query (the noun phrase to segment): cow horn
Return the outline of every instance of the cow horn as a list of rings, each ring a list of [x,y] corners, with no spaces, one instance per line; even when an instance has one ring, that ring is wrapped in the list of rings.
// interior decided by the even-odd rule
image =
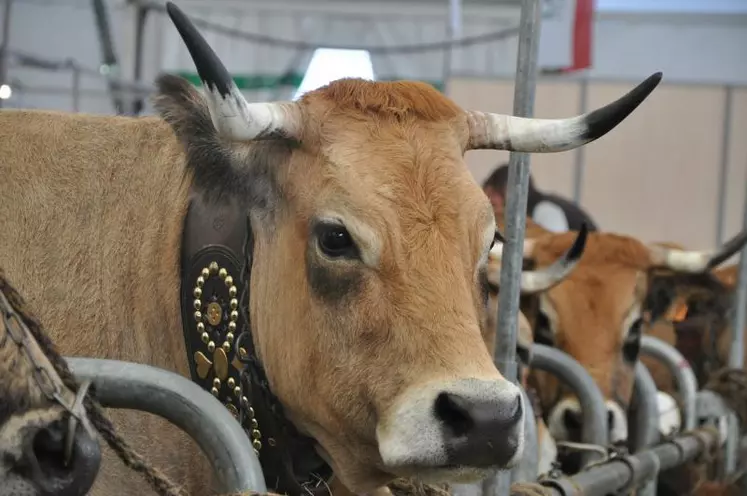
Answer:
[[[549,266],[541,269],[521,272],[521,293],[528,294],[545,291],[559,283],[575,268],[584,250],[588,232],[588,227],[583,223],[571,247],[557,260]],[[502,256],[503,243],[497,241],[490,253],[490,259],[492,267],[488,274],[488,282],[499,287],[500,273],[500,264]],[[524,242],[524,257],[530,257],[536,240],[529,239]]]
[[[666,267],[679,272],[693,273],[706,272],[718,266],[740,250],[747,242],[747,230],[744,230],[719,247],[711,250],[699,251],[685,250],[668,247],[661,244],[652,244],[648,246],[652,266]]]
[[[214,125],[219,134],[230,140],[247,140],[298,137],[301,121],[296,104],[290,102],[274,103],[257,103],[249,104],[239,90],[223,64],[209,45],[183,11],[170,1],[165,5],[169,16],[187,47],[205,89],[209,111]]]
[[[467,118],[469,129],[469,138],[467,149],[494,149],[533,153],[545,153],[567,151],[581,146],[599,138],[614,128],[642,103],[645,98],[654,90],[661,80],[662,72],[656,72],[621,98],[601,108],[582,115],[564,119],[542,119],[526,118],[476,111],[467,111]]]

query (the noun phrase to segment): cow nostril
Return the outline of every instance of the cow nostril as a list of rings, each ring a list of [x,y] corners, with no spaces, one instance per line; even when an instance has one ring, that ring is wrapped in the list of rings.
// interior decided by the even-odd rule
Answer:
[[[52,475],[64,473],[66,470],[64,463],[64,438],[61,429],[51,428],[45,428],[39,430],[33,438],[32,445],[33,455],[41,469],[45,472]],[[73,459],[70,464],[74,463]]]
[[[580,429],[582,425],[581,412],[574,410],[566,409],[563,414],[563,422],[567,430],[571,431],[575,431]]]
[[[442,392],[437,397],[434,405],[436,417],[438,418],[452,430],[455,436],[461,436],[465,434],[473,428],[474,422],[470,414],[468,402],[461,396],[450,393]]]

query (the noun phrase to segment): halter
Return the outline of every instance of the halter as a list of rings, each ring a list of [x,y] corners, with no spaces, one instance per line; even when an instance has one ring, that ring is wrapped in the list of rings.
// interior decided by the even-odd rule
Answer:
[[[181,299],[183,333],[192,381],[211,392],[238,420],[251,441],[262,468],[268,490],[291,496],[330,494],[326,482],[332,475],[332,468],[317,454],[315,440],[300,433],[286,417],[281,403],[272,391],[254,345],[249,311],[251,272],[253,263],[254,239],[250,217],[237,202],[209,204],[195,197],[188,206],[182,240]]]

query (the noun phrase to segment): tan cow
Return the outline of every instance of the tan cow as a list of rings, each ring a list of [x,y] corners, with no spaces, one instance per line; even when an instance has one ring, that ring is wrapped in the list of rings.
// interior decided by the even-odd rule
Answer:
[[[519,389],[501,377],[486,346],[484,277],[488,254],[494,239],[495,221],[490,205],[464,163],[464,152],[473,149],[502,149],[529,152],[554,152],[572,149],[601,137],[634,110],[657,85],[662,74],[655,74],[620,100],[590,114],[565,120],[537,120],[464,110],[429,85],[413,82],[336,81],[292,103],[247,103],[214,53],[182,12],[169,3],[168,10],[193,59],[206,88],[203,95],[180,77],[161,76],[155,103],[161,117],[134,118],[17,110],[0,111],[0,146],[3,193],[0,197],[0,259],[52,328],[63,354],[103,357],[147,363],[190,376],[179,296],[184,224],[195,209],[232,208],[250,223],[252,258],[248,305],[251,325],[250,356],[268,377],[257,386],[278,400],[271,418],[313,440],[313,451],[331,466],[335,480],[354,492],[369,492],[398,477],[471,481],[514,464],[523,451],[523,408]],[[136,412],[116,412],[115,422],[121,434],[193,494],[209,494],[209,465],[190,440],[162,421]],[[145,494],[149,490],[106,456],[93,494]],[[216,344],[210,337],[222,320],[221,306],[184,314],[195,319],[217,366],[227,366],[220,353],[236,353],[230,338]],[[295,455],[260,432],[269,426],[259,424],[255,443],[271,490],[281,480],[266,475],[284,469],[296,476],[306,469],[302,459],[274,467],[264,453]],[[259,396],[240,400],[248,415],[270,400]],[[216,217],[212,223],[199,229],[223,230],[230,217]],[[235,298],[240,281],[231,277],[230,294]],[[231,299],[231,319],[240,306]],[[226,389],[217,376],[216,393]],[[201,371],[212,364],[200,357]]]
[[[75,408],[76,394],[65,385],[48,357],[52,345],[41,332],[37,322],[26,310],[24,300],[9,283],[0,268],[0,496],[84,496],[93,484],[98,472],[101,456],[97,437],[84,410]],[[82,419],[70,440],[70,451],[66,450],[69,432],[68,423],[72,410]],[[59,392],[57,399],[49,396],[55,391]]]
[[[651,311],[648,297],[650,276],[655,269],[664,267],[679,273],[701,273],[711,269],[714,263],[719,263],[739,249],[747,238],[744,232],[720,249],[710,252],[696,252],[673,249],[657,245],[647,245],[632,237],[609,233],[595,232],[589,234],[583,256],[573,271],[559,284],[548,291],[538,295],[536,308],[523,309],[533,325],[535,342],[558,347],[579,361],[595,380],[607,402],[609,412],[610,442],[621,443],[628,439],[627,410],[632,394],[635,362],[638,358],[641,333],[645,330]],[[537,386],[544,410],[548,412],[548,422],[551,434],[558,440],[579,440],[581,422],[579,401],[548,374],[533,370],[530,380]],[[575,236],[573,232],[557,234],[540,232],[531,241],[532,251],[526,255],[538,268],[550,264],[569,247]]]

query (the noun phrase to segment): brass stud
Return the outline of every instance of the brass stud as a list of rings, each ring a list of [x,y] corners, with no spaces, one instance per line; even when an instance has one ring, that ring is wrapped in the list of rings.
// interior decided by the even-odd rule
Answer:
[[[203,332],[201,335],[201,339],[203,343],[208,344],[210,340],[209,341],[209,336],[207,332]]]
[[[256,456],[259,456],[259,453],[257,449],[253,449],[254,452]]]
[[[231,403],[227,403],[225,406],[234,417],[238,419],[238,417],[239,413],[237,408],[232,404]]]
[[[202,290],[200,287],[196,287],[195,289],[194,287],[193,296],[196,298],[201,298],[202,294]]]
[[[233,277],[229,275],[229,276],[226,277],[225,282],[226,286],[230,287],[233,286]]]
[[[209,341],[207,345],[208,351],[212,353],[213,352],[215,351],[215,344],[213,341]]]
[[[248,409],[248,413],[251,418],[254,418],[255,414],[253,407],[249,407]]]
[[[213,379],[213,387],[218,388],[218,390],[221,386],[221,382],[220,379],[216,377],[216,378]]]
[[[261,433],[259,430],[255,429],[253,429],[251,434],[254,439],[258,439],[261,438]]]
[[[226,269],[224,268],[220,268],[218,272],[218,274],[221,279],[225,279],[226,278],[228,274]]]
[[[231,310],[236,310],[238,307],[238,300],[234,298],[232,299],[231,299],[229,303]]]
[[[244,347],[240,347],[239,350],[239,354],[241,359],[246,358],[247,354],[247,352]]]
[[[233,322],[234,321],[238,319],[238,313],[236,310],[232,310],[230,313],[230,318]]]
[[[211,394],[216,397],[218,396],[218,389],[214,387],[211,390]]]
[[[234,389],[234,394],[237,398],[241,393],[241,391],[240,387],[236,386]]]
[[[231,344],[227,341],[224,341],[222,345],[222,347],[227,354],[229,352],[231,348]]]
[[[276,447],[276,442],[274,438],[271,437],[267,439],[269,445],[274,447],[275,445]]]
[[[201,271],[201,277],[204,279],[206,279],[210,276],[210,272],[208,268],[203,268]],[[204,280],[203,281],[204,283]]]
[[[249,404],[247,399],[246,396],[242,396],[240,401],[243,408],[247,408]]]
[[[214,274],[218,272],[219,268],[219,266],[216,261],[212,261],[209,265],[209,272],[210,274]]]
[[[237,287],[235,286],[230,286],[229,291],[229,296],[232,298],[236,297],[238,292]]]
[[[200,310],[202,306],[202,303],[200,299],[195,299],[193,303],[193,306],[195,310]]]
[[[258,429],[258,423],[256,419],[252,418],[250,423],[252,428],[254,429]]]
[[[197,287],[199,288],[203,287],[205,280],[205,278],[201,276],[199,276],[196,281]]]
[[[205,326],[203,322],[198,322],[197,325],[197,331],[201,333],[205,331]]]
[[[232,333],[236,331],[236,326],[237,328],[236,322],[229,322],[228,327],[229,333],[230,331]]]
[[[234,334],[229,332],[226,336],[226,339],[229,344],[233,344],[234,338]]]
[[[231,377],[231,378],[228,379],[227,382],[228,387],[232,389],[235,387],[235,379]]]
[[[194,313],[194,317],[196,321],[201,321],[202,319],[202,313],[199,311],[195,311]]]
[[[261,441],[260,441],[256,439],[252,442],[254,449],[258,451],[261,450],[262,445]]]

